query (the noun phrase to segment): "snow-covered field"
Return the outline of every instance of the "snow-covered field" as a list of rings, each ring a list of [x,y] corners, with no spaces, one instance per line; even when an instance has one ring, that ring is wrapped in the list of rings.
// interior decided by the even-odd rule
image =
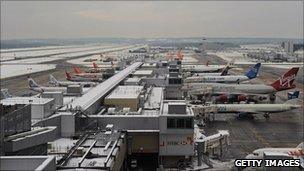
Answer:
[[[89,55],[91,55],[99,53],[103,53],[113,51],[121,50],[134,47],[135,46],[118,46],[112,47],[101,47],[97,50],[88,50],[80,52],[72,52],[64,54],[49,56],[51,57],[42,57],[25,59],[8,61],[2,62],[2,64],[25,64],[23,63],[30,64],[34,64],[39,63],[48,62],[61,59],[67,59],[71,58],[84,56]]]
[[[21,58],[35,57],[44,56],[52,56],[57,54],[70,53],[80,52],[84,52],[101,49],[113,47],[116,47],[113,45],[85,45],[81,46],[64,46],[48,47],[42,48],[44,47],[36,48],[27,48],[17,49],[11,50],[13,49],[5,50],[1,50],[1,61],[13,60],[15,57],[20,59]]]
[[[142,47],[142,46],[129,46],[127,47],[118,49],[115,51],[111,52],[108,51],[113,51],[111,50],[107,51],[110,53],[105,54],[103,57],[103,58],[98,55],[92,55],[81,58],[73,59],[66,61],[73,64],[75,64],[82,65],[90,67],[92,67],[92,62],[88,61],[87,63],[85,60],[94,59],[96,59],[96,61],[94,61],[97,65],[101,65],[105,66],[106,65],[111,66],[111,64],[110,62],[106,62],[106,63],[101,61],[101,60],[109,57],[112,58],[119,60],[119,59],[126,58],[129,54],[129,50],[134,50],[134,49]]]
[[[194,63],[199,61],[195,58],[191,56],[193,55],[192,54],[189,54],[185,55],[182,61],[184,63]]]
[[[246,57],[241,53],[236,51],[222,51],[220,52],[207,52],[207,54],[214,55],[216,55],[223,59],[227,61],[230,61],[235,60],[234,64],[237,65],[251,65],[257,63]],[[292,63],[284,62],[280,63],[268,62],[262,62],[262,66],[287,69],[293,67],[303,67],[303,63],[300,62],[296,63]]]
[[[93,55],[80,58],[68,60],[67,62],[74,64],[82,65],[87,66],[93,67],[92,66],[92,62],[88,61],[88,62],[84,60],[94,60],[94,62],[98,65],[102,65],[106,64],[111,65],[111,63],[109,62],[102,62],[103,59],[108,58],[108,57],[118,59],[116,58],[121,58],[128,55],[128,50],[124,50],[120,51],[112,52],[106,54],[102,57],[99,55]]]
[[[99,49],[95,50],[90,47],[86,47],[81,50],[86,49],[85,51],[77,52],[73,51],[65,54],[54,55],[47,57],[27,58],[19,60],[5,61],[1,62],[1,79],[17,76],[33,73],[54,69],[57,66],[55,65],[39,64],[44,62],[48,62],[61,59],[67,59],[84,56],[91,55],[91,56],[95,54],[102,53],[110,52],[114,56],[122,56],[130,49],[139,47],[136,45],[118,45],[114,46],[99,46]],[[23,48],[22,50],[14,49],[14,51],[19,51],[23,53],[25,49],[27,54],[34,53],[41,55],[41,48],[36,48],[32,51],[27,51],[34,48]],[[83,63],[84,58],[76,59],[69,61],[69,62],[77,64],[86,64],[92,66],[92,62]],[[62,50],[55,49],[56,53]],[[13,50],[6,50],[10,53]],[[81,49],[73,47],[73,50],[77,49]],[[50,49],[50,47],[46,47],[44,48]],[[87,50],[91,48],[93,50]],[[86,58],[91,58],[89,57],[83,57]]]
[[[221,51],[219,52],[207,52],[208,55],[215,55],[221,58],[226,61],[228,61],[235,60],[235,64],[241,64],[251,62],[249,58],[245,57],[242,53],[235,51]]]
[[[44,71],[57,68],[56,67],[56,65],[50,64],[33,64],[29,65],[1,65],[1,79],[17,76],[33,73]]]
[[[262,50],[260,49],[266,50],[278,48],[280,47],[280,44],[249,44],[247,45],[241,45],[239,46],[243,49],[258,49]]]

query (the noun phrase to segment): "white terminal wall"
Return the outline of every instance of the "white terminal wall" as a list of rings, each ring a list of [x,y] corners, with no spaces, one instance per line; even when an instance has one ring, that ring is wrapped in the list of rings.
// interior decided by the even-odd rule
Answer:
[[[14,97],[10,98],[7,98],[0,101],[0,103],[4,104],[4,105],[23,104],[30,104],[31,106],[31,118],[34,119],[41,119],[45,118],[49,116],[53,113],[55,109],[54,100],[53,98],[45,98],[27,97]]]

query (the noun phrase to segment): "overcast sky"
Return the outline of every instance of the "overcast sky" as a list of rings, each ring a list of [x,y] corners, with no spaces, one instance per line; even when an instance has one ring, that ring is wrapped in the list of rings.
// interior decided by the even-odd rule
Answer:
[[[95,37],[132,37],[136,38],[149,37],[216,37],[259,37],[282,38],[303,38],[303,1],[293,1],[289,2],[277,1],[257,2],[251,1],[246,2],[234,1],[217,2],[203,1],[186,2],[184,1],[159,1],[155,2],[149,1],[142,2],[120,1],[109,2],[105,1],[87,1],[45,2],[31,1],[33,2],[1,1],[1,39],[46,38],[72,38]]]

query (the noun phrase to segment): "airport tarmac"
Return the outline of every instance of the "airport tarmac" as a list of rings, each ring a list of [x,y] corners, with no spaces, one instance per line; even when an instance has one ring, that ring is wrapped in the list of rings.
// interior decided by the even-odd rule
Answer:
[[[226,154],[224,154],[224,159],[230,160],[228,159],[242,158],[256,149],[268,147],[296,147],[304,138],[304,128],[303,107],[294,111],[271,114],[269,119],[267,120],[261,115],[257,115],[254,120],[237,120],[234,114],[224,115],[215,115],[215,121],[212,121],[205,126],[204,129],[208,136],[217,133],[217,130],[229,130],[230,136],[230,145]],[[257,83],[270,83],[276,79],[287,70],[262,66],[259,77],[250,82]],[[226,63],[220,58],[212,55],[212,60],[210,60],[211,56],[206,57],[202,55],[198,55],[197,57],[201,63],[206,63],[208,60],[221,62],[220,64]],[[300,89],[303,93],[303,81],[301,75],[303,75],[303,69],[298,74],[296,81],[297,89]],[[277,93],[277,102],[283,102],[287,100],[287,92],[295,90],[289,90]],[[243,70],[247,70],[245,65]],[[209,63],[214,64],[214,61]],[[237,71],[241,73],[243,71]]]
[[[216,134],[218,129],[229,130],[230,134],[230,145],[226,154],[224,154],[225,159],[242,158],[257,148],[272,147],[296,147],[303,139],[304,132],[303,108],[289,112],[285,112],[271,115],[267,121],[262,115],[257,115],[254,120],[237,120],[235,115],[216,115],[215,120],[207,124],[204,128],[207,135]],[[71,65],[64,60],[60,60],[51,62],[49,63],[57,64],[56,69],[37,73],[31,74],[38,84],[44,85],[48,85],[49,74],[52,74],[60,80],[65,80],[65,70],[70,71],[72,70]],[[22,96],[22,95],[35,92],[28,89],[27,80],[27,75],[1,80],[1,88],[8,88],[11,93],[16,96]],[[262,67],[258,78],[250,82],[257,83],[270,83],[287,70],[268,67]],[[204,64],[208,61],[212,64],[226,64],[227,62],[220,58],[214,55],[196,55],[196,57],[199,61],[199,63]],[[301,89],[303,92],[303,81],[301,75],[303,75],[303,69],[298,74],[296,81],[297,89]],[[288,90],[283,92],[277,93],[277,102],[286,102]],[[247,70],[248,66],[242,66],[243,70]],[[239,70],[237,72],[242,73],[243,71]]]
[[[72,68],[72,64],[68,63],[64,58],[63,60],[59,60],[50,62],[47,63],[50,64],[56,64],[56,68],[51,70],[24,75],[9,78],[1,80],[1,89],[7,88],[12,95],[17,96],[22,96],[32,94],[38,94],[30,89],[29,91],[27,77],[30,76],[40,85],[48,85],[49,78],[49,74],[51,74],[57,78],[57,79],[62,81],[66,81],[65,72],[65,71],[72,72],[73,72]],[[81,69],[82,69],[86,67],[81,66],[77,66]]]

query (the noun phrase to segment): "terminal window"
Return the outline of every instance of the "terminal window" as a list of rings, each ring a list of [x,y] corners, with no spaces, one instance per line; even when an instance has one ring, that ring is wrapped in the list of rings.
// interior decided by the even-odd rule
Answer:
[[[189,129],[193,128],[193,119],[191,118],[167,118],[167,128],[170,129]]]
[[[171,79],[173,78],[169,79],[169,84],[182,84],[182,82],[180,78],[176,79]]]

